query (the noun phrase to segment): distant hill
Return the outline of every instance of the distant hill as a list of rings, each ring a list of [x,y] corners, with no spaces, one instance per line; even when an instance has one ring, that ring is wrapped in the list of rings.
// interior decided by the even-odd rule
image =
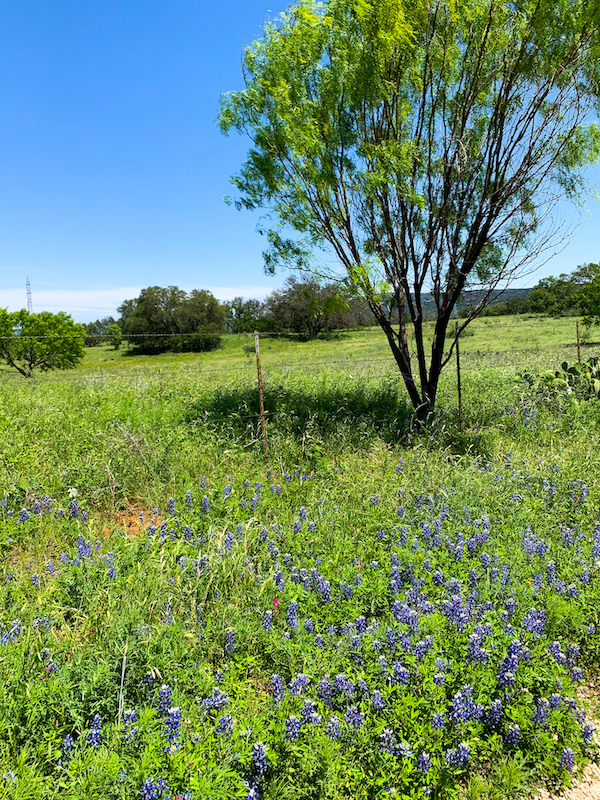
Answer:
[[[490,305],[516,298],[526,299],[531,292],[531,288],[510,288],[493,296],[489,304]],[[463,308],[477,305],[485,295],[485,290],[466,290],[462,295],[460,300],[456,305],[456,313]],[[432,294],[428,294],[423,297],[423,304],[426,315],[435,315],[436,311],[435,301]]]

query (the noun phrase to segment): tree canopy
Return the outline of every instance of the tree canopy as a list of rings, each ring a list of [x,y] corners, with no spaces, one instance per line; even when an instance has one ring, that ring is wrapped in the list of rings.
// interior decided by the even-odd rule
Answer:
[[[242,209],[267,208],[265,266],[272,271],[281,266],[315,270],[315,252],[323,271],[332,258],[345,269],[345,278],[362,292],[386,335],[415,409],[423,416],[434,407],[440,373],[452,350],[446,341],[449,321],[461,292],[470,285],[489,289],[471,315],[461,322],[459,333],[485,305],[491,294],[532,263],[557,231],[548,225],[552,208],[564,195],[577,200],[584,188],[584,168],[598,159],[600,135],[593,118],[598,95],[600,5],[594,0],[361,0],[302,0],[264,27],[263,37],[245,50],[245,89],[223,96],[220,117],[221,130],[245,132],[252,142],[246,161],[233,182],[240,192],[235,204]],[[430,345],[425,339],[422,297],[432,291],[437,311]],[[413,326],[416,353],[411,355],[407,326]]]
[[[163,287],[154,286],[142,290],[138,298],[125,301],[118,309],[121,314],[121,324],[124,338],[139,351],[150,353],[158,353],[166,351],[193,352],[201,352],[219,347],[220,335],[224,331],[225,310],[211,293],[205,290],[192,290],[189,294],[175,286]]]
[[[36,368],[42,371],[73,368],[83,358],[85,351],[84,341],[85,327],[74,322],[71,316],[63,312],[53,314],[46,311],[37,314],[29,313],[25,310],[10,313],[5,309],[0,309],[0,359],[26,377],[30,377]]]

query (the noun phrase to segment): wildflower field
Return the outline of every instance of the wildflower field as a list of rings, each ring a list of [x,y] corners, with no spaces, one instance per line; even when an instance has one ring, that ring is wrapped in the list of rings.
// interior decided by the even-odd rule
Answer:
[[[499,798],[532,794],[536,785],[567,785],[598,751],[592,713],[580,690],[592,682],[600,664],[600,401],[528,379],[573,358],[571,328],[535,318],[530,325],[547,326],[548,344],[529,351],[495,350],[509,322],[504,318],[480,326],[465,347],[487,355],[464,360],[464,428],[459,431],[453,370],[444,376],[438,416],[422,432],[412,427],[402,388],[378,332],[361,332],[338,340],[297,343],[278,340],[262,346],[270,454],[265,464],[259,439],[254,364],[244,337],[230,337],[223,351],[197,356],[134,357],[95,347],[79,370],[20,381],[0,374],[0,798],[159,798],[299,800],[306,798]],[[584,356],[597,355],[598,345],[588,344]]]

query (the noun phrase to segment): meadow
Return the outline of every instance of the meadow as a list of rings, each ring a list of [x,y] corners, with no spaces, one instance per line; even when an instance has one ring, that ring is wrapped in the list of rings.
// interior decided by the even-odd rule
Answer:
[[[583,699],[600,663],[599,401],[522,379],[576,360],[574,321],[524,316],[480,319],[462,341],[463,427],[458,426],[455,367],[449,364],[441,385],[438,413],[423,431],[415,426],[384,337],[373,329],[307,342],[271,337],[260,339],[270,457],[263,461],[252,336],[226,336],[221,350],[203,354],[137,356],[103,347],[89,349],[77,370],[25,378],[0,370],[0,699],[0,798],[266,798],[499,798],[531,795],[536,785],[564,786],[598,753],[591,701]],[[598,356],[599,342],[586,342],[581,357]]]

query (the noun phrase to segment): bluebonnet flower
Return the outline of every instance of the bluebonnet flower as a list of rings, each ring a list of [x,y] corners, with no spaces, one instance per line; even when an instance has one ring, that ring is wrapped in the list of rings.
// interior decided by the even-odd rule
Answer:
[[[333,696],[333,687],[331,683],[329,675],[325,675],[318,683],[317,692],[318,695],[325,704],[326,705],[331,705]]]
[[[570,748],[564,748],[561,755],[559,767],[567,771],[571,772],[574,767],[574,751]]]
[[[233,720],[230,714],[226,714],[219,717],[218,724],[215,730],[216,734],[222,734],[228,737],[232,735],[233,729]]]
[[[86,737],[87,740],[96,750],[101,742],[101,729],[102,717],[97,713],[93,718],[90,727],[90,733]]]
[[[362,615],[357,618],[355,622],[356,630],[359,635],[366,633],[367,625],[366,618]]]
[[[170,498],[168,502],[168,512],[171,516],[175,514],[175,503],[174,498]]]
[[[291,741],[295,741],[300,737],[301,729],[301,725],[299,720],[296,715],[291,715],[286,721],[285,725],[286,727],[286,737]]]
[[[123,717],[124,725],[124,740],[129,741],[133,739],[137,733],[137,728],[135,724],[137,721],[137,716],[136,711],[132,709],[133,710],[126,710]]]
[[[435,731],[441,730],[445,724],[445,717],[443,713],[437,712],[432,715],[432,729]]]
[[[522,624],[524,628],[535,636],[535,638],[539,638],[544,633],[546,621],[546,615],[545,611],[533,608],[528,611],[523,620]]]
[[[461,742],[454,750],[450,749],[446,750],[445,757],[446,763],[453,768],[458,769],[467,767],[470,754],[470,748],[467,743]]]
[[[208,711],[220,709],[229,704],[230,701],[226,693],[219,689],[215,689],[212,696],[203,700],[200,706]]]
[[[365,719],[365,715],[360,711],[356,705],[351,705],[353,706],[348,707],[345,715],[345,719],[348,724],[352,727],[357,729],[362,727]]]
[[[305,621],[304,619],[304,630],[308,633],[310,634],[314,632],[315,625],[314,620],[310,619],[306,619]]]
[[[417,763],[417,768],[423,775],[427,775],[431,766],[431,758],[430,754],[426,752],[422,752],[419,756]]]
[[[353,593],[353,587],[343,580],[340,584],[340,590],[341,594],[344,599],[348,600],[352,599]]]
[[[262,626],[265,631],[271,631],[272,629],[273,611],[267,610],[263,613],[262,620]]]
[[[231,628],[226,631],[224,645],[225,653],[232,655],[235,650],[235,630]]]
[[[392,755],[395,755],[397,746],[396,742],[396,738],[392,730],[384,728],[382,732],[379,734],[380,746],[379,745],[380,752],[386,752]]]
[[[593,740],[593,735],[595,731],[594,725],[586,724],[583,729],[582,737],[585,744],[590,744]]]
[[[187,489],[185,496],[186,507],[190,508],[192,504],[192,495],[191,490]]]
[[[388,628],[385,633],[385,637],[389,652],[392,653],[396,650],[396,635],[394,629]]]
[[[522,737],[520,726],[517,724],[512,724],[508,726],[508,730],[504,738],[504,743],[506,747],[512,748],[516,747]]]
[[[225,500],[229,497],[231,493],[232,488],[233,487],[229,484],[225,486],[224,491],[224,498]]]
[[[512,640],[509,646],[507,654],[501,663],[498,672],[498,679],[501,686],[506,687],[514,684],[516,677],[516,671],[521,660],[528,658],[530,652],[524,648],[519,640]]]
[[[204,495],[201,502],[201,510],[204,514],[208,513],[209,509],[209,503],[208,496]]]
[[[77,555],[78,559],[91,558],[92,553],[92,548],[91,541],[86,541],[80,533],[77,538]]]
[[[71,735],[67,734],[64,738],[62,742],[61,749],[61,756],[57,765],[66,767],[69,763],[72,757],[75,743]]]
[[[322,718],[317,710],[315,701],[310,700],[306,700],[301,711],[301,725],[306,725],[319,726],[322,722]]]
[[[33,574],[31,579],[33,587],[38,588],[39,588],[40,585],[39,576],[36,572],[35,574]]]
[[[289,605],[286,614],[286,620],[288,625],[291,630],[296,631],[298,626],[297,613],[299,607],[297,601],[292,601]]]
[[[382,696],[381,691],[376,690],[373,692],[372,699],[373,708],[375,711],[379,711],[385,708],[385,702]]]
[[[267,772],[269,763],[266,754],[265,744],[256,741],[253,746],[252,755],[252,773],[255,784],[259,783]]]
[[[43,506],[46,510],[50,510],[51,506],[50,499],[48,495],[45,495],[42,501]]]
[[[555,709],[559,708],[562,704],[562,699],[560,694],[556,693],[552,693],[549,698],[549,704],[551,709]]]
[[[340,738],[339,720],[338,720],[337,716],[332,716],[326,726],[326,733],[330,739],[336,739]]]
[[[408,743],[404,741],[401,742],[396,751],[396,755],[402,758],[407,759],[412,758],[413,753]]]
[[[181,715],[179,707],[173,707],[168,710],[165,726],[165,737],[168,743],[164,752],[171,755],[178,751],[181,721]]]
[[[304,673],[299,673],[290,681],[289,688],[291,694],[295,695],[299,695],[305,690],[308,685],[310,681],[310,677]]]
[[[535,725],[542,725],[546,722],[550,708],[549,701],[545,698],[538,698],[537,701],[536,706],[532,714],[532,720]]]
[[[454,694],[451,701],[450,715],[450,719],[453,724],[457,724],[472,719],[480,719],[483,714],[483,708],[473,702],[473,687],[467,684],[461,687],[460,691]]]
[[[410,678],[410,674],[407,668],[406,669],[400,661],[395,661],[392,665],[392,673],[390,680],[392,685],[408,685]]]
[[[148,777],[144,782],[141,789],[141,800],[156,800],[164,796],[166,799],[169,795],[169,788],[165,778],[159,778],[155,781]]]
[[[162,714],[166,714],[171,706],[172,689],[166,684],[163,684],[159,690],[157,711]]]
[[[449,600],[443,601],[441,605],[442,610],[447,620],[456,626],[461,631],[465,629],[469,623],[470,615],[469,608],[463,605],[463,600],[460,594],[452,596]]]
[[[431,636],[426,636],[425,639],[419,642],[415,646],[415,657],[420,660],[423,660],[426,654],[433,644],[433,640]]]

